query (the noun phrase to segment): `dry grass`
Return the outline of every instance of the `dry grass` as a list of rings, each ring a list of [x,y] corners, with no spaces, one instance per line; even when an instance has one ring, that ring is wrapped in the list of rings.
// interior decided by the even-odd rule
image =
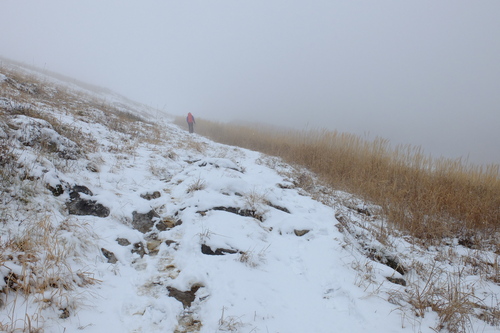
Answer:
[[[193,181],[193,182],[189,184],[186,190],[187,193],[191,193],[193,192],[202,190],[206,188],[206,183],[203,179],[199,178],[198,178]]]
[[[425,278],[420,281],[416,281],[412,283],[403,291],[395,290],[391,292],[390,301],[399,306],[404,313],[406,304],[410,305],[411,309],[416,317],[425,317],[427,313],[431,310],[437,313],[439,319],[437,325],[434,329],[436,332],[445,329],[451,333],[469,332],[472,328],[471,318],[476,317],[493,326],[499,325],[500,321],[500,314],[498,310],[499,304],[487,304],[475,295],[475,287],[474,283],[466,282],[467,275],[463,271],[457,272],[448,272],[442,271],[435,265],[431,267],[424,267],[420,265],[418,274]]]
[[[67,242],[67,233],[70,229],[75,234],[82,233],[77,237],[88,238],[89,231],[70,221],[64,221],[57,226],[52,225],[48,216],[46,218],[32,223],[21,233],[2,240],[0,244],[0,267],[7,273],[4,279],[5,285],[0,292],[5,300],[6,310],[10,311],[12,320],[11,324],[4,324],[3,329],[7,331],[18,331],[35,332],[38,328],[43,326],[43,310],[50,307],[62,312],[60,317],[68,315],[76,309],[77,301],[71,292],[80,287],[94,284],[98,282],[91,273],[73,270],[70,264],[70,258],[82,249],[73,249]],[[30,302],[34,306],[19,311],[26,313],[24,318],[16,318],[17,308],[24,306]]]
[[[391,147],[388,141],[380,138],[370,141],[351,134],[323,130],[299,131],[279,131],[263,130],[206,121],[198,118],[197,125],[197,132],[219,142],[242,147],[281,157],[289,163],[304,166],[315,173],[326,183],[336,189],[344,190],[382,207],[385,215],[397,228],[423,239],[441,239],[445,237],[454,237],[465,238],[473,245],[481,243],[490,236],[500,231],[500,177],[498,165],[480,166],[468,164],[461,160],[433,159],[425,154],[420,147],[405,146]],[[177,118],[177,124],[184,126],[183,118]],[[500,250],[496,242],[496,251]],[[296,179],[302,183],[306,180]]]
[[[91,124],[100,124],[112,130],[128,136],[147,141],[157,141],[161,137],[158,126],[152,125],[128,106],[121,104],[112,104],[104,99],[100,99],[85,93],[80,90],[73,90],[67,87],[48,82],[20,69],[6,66],[0,68],[0,72],[8,78],[0,83],[0,112],[4,118],[8,115],[22,115],[44,120],[51,124],[55,131],[78,144],[86,152],[95,152],[99,144],[91,136],[72,124],[64,122],[62,118],[66,115],[71,115],[73,119]],[[58,110],[61,119],[56,118],[51,111]],[[148,131],[144,130],[144,126],[153,127]]]

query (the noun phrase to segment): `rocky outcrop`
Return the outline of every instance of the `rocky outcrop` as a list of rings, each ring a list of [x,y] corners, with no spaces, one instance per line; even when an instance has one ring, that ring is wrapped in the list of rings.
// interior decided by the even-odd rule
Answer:
[[[80,192],[88,196],[93,196],[93,193],[87,187],[79,185],[75,185],[70,191],[70,200],[66,204],[69,214],[74,215],[89,215],[101,217],[107,217],[110,213],[110,209],[99,203],[97,201],[84,198],[81,197]]]

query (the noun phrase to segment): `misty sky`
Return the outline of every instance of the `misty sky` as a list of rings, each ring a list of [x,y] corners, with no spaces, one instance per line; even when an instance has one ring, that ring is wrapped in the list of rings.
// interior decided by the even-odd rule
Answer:
[[[355,0],[287,0],[200,0],[196,1],[176,0],[43,0],[2,0],[0,4],[0,55],[108,88],[133,99],[174,114],[192,114],[206,119],[227,121],[234,120],[265,122],[300,129],[323,128],[391,139],[391,143],[419,145],[434,156],[456,157],[467,156],[474,163],[500,163],[500,1],[427,0],[419,1]]]

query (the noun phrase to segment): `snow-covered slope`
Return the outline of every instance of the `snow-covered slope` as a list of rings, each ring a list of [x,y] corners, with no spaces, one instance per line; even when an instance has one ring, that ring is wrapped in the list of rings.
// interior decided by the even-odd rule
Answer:
[[[436,274],[451,278],[455,263],[438,261],[437,256],[448,249],[421,249],[403,239],[385,235],[390,251],[370,231],[384,221],[369,213],[365,205],[347,195],[316,186],[310,193],[299,186],[299,176],[314,178],[308,173],[256,152],[215,143],[172,125],[167,116],[159,117],[157,111],[112,96],[100,103],[70,85],[63,100],[52,82],[30,86],[6,72],[0,76],[1,96],[2,183],[1,282],[1,327],[5,332],[42,329],[46,332],[385,332],[435,332],[442,321],[429,303],[416,310],[413,304],[426,297],[426,282],[409,263],[435,263]],[[469,273],[465,280],[452,284],[478,296],[477,317],[468,317],[465,327],[471,331],[492,332],[499,331],[493,319],[498,307],[499,283],[488,283]],[[498,265],[498,255],[476,252],[477,259]],[[138,114],[144,121],[131,117],[130,112]],[[469,257],[468,249],[458,248]]]

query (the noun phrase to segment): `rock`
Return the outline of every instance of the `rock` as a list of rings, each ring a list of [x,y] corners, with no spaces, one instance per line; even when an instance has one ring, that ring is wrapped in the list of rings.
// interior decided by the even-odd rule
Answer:
[[[165,218],[162,220],[157,222],[156,225],[156,229],[160,231],[163,231],[168,230],[174,228],[174,227],[182,224],[182,221],[180,220],[174,220],[170,218]]]
[[[68,207],[69,214],[76,215],[90,215],[100,217],[105,217],[109,216],[110,212],[109,208],[108,208],[97,202],[93,200],[88,200],[79,198],[66,203],[67,209]]]
[[[83,193],[90,196],[93,196],[93,192],[88,188],[86,186],[80,185],[75,185],[71,188],[70,193],[70,197],[74,198],[72,197],[74,196],[79,197],[79,193]]]
[[[153,252],[156,253],[158,252],[158,247],[161,245],[162,241],[160,240],[152,240],[147,243],[147,248],[150,254]]]
[[[202,287],[202,285],[197,285],[197,284],[192,286],[190,290],[186,291],[181,291],[175,288],[169,286],[167,288],[170,297],[173,297],[182,303],[184,308],[189,308],[196,297],[195,293],[199,290],[198,289]]]
[[[406,286],[406,281],[404,279],[400,278],[386,277],[386,279],[392,283],[397,284],[404,286]]]
[[[231,249],[217,248],[214,252],[211,247],[205,244],[202,244],[201,247],[201,251],[203,254],[210,255],[217,255],[234,254],[239,252]]]
[[[157,199],[157,198],[161,197],[161,193],[158,191],[154,191],[153,193],[149,193],[141,194],[140,197],[147,200]]]
[[[285,207],[281,207],[283,206],[276,205],[270,202],[268,202],[268,204],[269,206],[281,211],[285,212],[286,213],[290,214],[290,211]]]
[[[101,248],[101,251],[106,258],[108,259],[108,263],[114,264],[118,261],[114,253],[105,249],[106,248]]]
[[[137,253],[142,258],[146,253],[146,251],[142,242],[138,242],[133,244],[134,248],[130,251],[133,253]]]
[[[73,215],[89,215],[101,217],[105,217],[109,216],[110,212],[109,208],[108,208],[94,200],[90,200],[79,197],[81,192],[92,197],[93,193],[87,187],[79,185],[75,185],[70,191],[70,201],[66,203],[69,213]]]
[[[135,211],[132,213],[133,217],[132,224],[133,228],[143,233],[146,233],[151,231],[156,222],[156,220],[160,218],[160,216],[153,210],[152,210],[145,214],[139,213]]]
[[[407,269],[402,265],[396,257],[390,255],[386,255],[372,248],[368,248],[366,249],[367,253],[367,256],[371,259],[376,261],[389,267],[393,269],[402,275],[404,275],[407,273]]]
[[[311,231],[309,230],[306,229],[302,230],[294,230],[295,235],[299,237],[303,236],[309,232]]]
[[[131,244],[131,243],[128,239],[124,238],[117,238],[116,241],[117,241],[119,245],[123,246],[127,246]]]
[[[166,240],[165,242],[167,246],[169,246],[173,244],[175,246],[179,244],[175,241],[173,240]]]
[[[64,192],[64,190],[61,184],[58,184],[54,187],[49,184],[47,184],[46,187],[51,191],[53,195],[57,197],[63,194]]]
[[[243,209],[235,207],[227,207],[219,206],[211,209],[211,210],[222,211],[223,211],[239,215],[245,217],[251,217],[263,222],[263,217],[254,210],[248,209]],[[208,211],[209,210],[204,210],[206,211],[197,211],[197,213],[203,216],[205,216]]]

